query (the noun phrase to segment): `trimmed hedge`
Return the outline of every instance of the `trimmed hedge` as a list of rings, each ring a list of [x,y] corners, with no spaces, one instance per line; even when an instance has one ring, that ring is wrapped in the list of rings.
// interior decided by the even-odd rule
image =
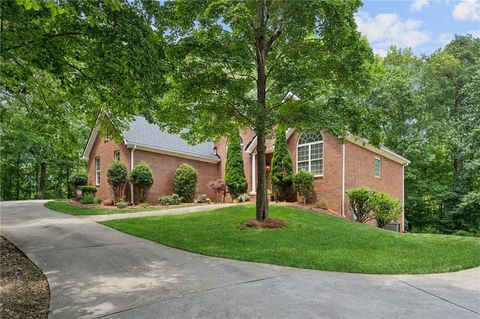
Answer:
[[[130,174],[130,181],[135,187],[139,195],[139,201],[143,203],[146,199],[148,192],[153,184],[155,180],[152,171],[149,166],[146,162],[143,161],[136,165],[135,165]]]
[[[178,167],[175,173],[175,193],[179,195],[185,202],[193,202],[198,178],[198,172],[190,165],[184,163]]]
[[[225,183],[232,198],[233,199],[237,199],[239,195],[247,191],[247,183],[245,178],[243,158],[241,145],[239,132],[236,128],[230,135],[228,141],[227,158],[225,172]]]
[[[123,198],[123,194],[125,186],[127,182],[127,171],[126,167],[122,162],[118,161],[114,161],[107,169],[107,180],[108,184],[112,187],[114,194],[115,202]]]

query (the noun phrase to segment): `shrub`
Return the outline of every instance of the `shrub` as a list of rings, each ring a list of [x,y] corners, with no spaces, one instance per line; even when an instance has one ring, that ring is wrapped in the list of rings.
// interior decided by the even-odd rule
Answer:
[[[350,207],[352,211],[356,218],[356,222],[365,223],[373,219],[374,217],[373,211],[374,207],[372,197],[373,191],[367,188],[354,188],[346,191],[349,198]]]
[[[303,202],[304,206],[307,202],[307,199],[311,196],[313,189],[313,185],[314,177],[313,173],[305,171],[300,171],[302,172],[299,172],[293,176],[293,187],[303,198]]]
[[[283,126],[279,125],[276,130],[275,137],[275,146],[272,161],[272,168],[270,173],[270,177],[273,191],[275,196],[275,200],[284,201],[287,192],[292,185],[293,173],[293,163],[290,154],[288,150],[285,132],[285,128]]]
[[[81,171],[76,171],[70,178],[70,182],[74,189],[76,190],[82,185],[86,185],[88,182],[88,176],[85,172]]]
[[[228,191],[231,195],[232,199],[236,199],[241,194],[247,192],[247,183],[245,178],[243,158],[241,145],[239,132],[236,128],[230,135],[228,141],[227,158],[225,172],[225,183],[228,189]]]
[[[79,188],[82,192],[82,194],[86,194],[91,193],[89,194],[94,194],[98,191],[97,190],[96,186],[88,185],[84,185],[79,187]]]
[[[208,187],[214,191],[214,193],[218,193],[222,195],[222,202],[225,202],[226,192],[227,194],[227,188],[224,181],[221,179],[216,180],[218,181],[211,181],[208,183]]]
[[[136,190],[139,195],[139,201],[142,202],[146,201],[147,194],[154,182],[154,177],[152,171],[147,163],[143,161],[136,165],[135,165],[130,174],[130,181],[134,186]]]
[[[195,200],[196,203],[211,203],[211,201],[206,194],[202,194],[198,196]]]
[[[93,193],[85,193],[80,200],[80,203],[83,204],[94,204],[95,202],[95,197]]]
[[[329,205],[327,200],[323,198],[322,198],[318,200],[315,204],[316,207],[321,209],[328,210],[328,207]]]
[[[371,193],[373,204],[373,210],[375,218],[377,222],[378,227],[382,228],[389,222],[398,220],[402,210],[402,206],[400,200],[396,199],[385,193],[372,191]]]
[[[185,163],[177,168],[175,175],[175,193],[179,195],[186,202],[192,202],[195,194],[198,176],[198,172],[191,166]]]
[[[238,198],[239,202],[245,202],[250,200],[250,198],[248,194],[246,193],[244,193],[240,195],[239,196]]]
[[[181,203],[183,199],[182,197],[177,194],[171,194],[173,195],[164,196],[159,198],[159,200],[160,204],[166,206],[173,205],[177,205]]]
[[[126,201],[124,197],[122,197],[116,204],[117,208],[122,209],[126,208],[128,206],[128,202]]]
[[[140,202],[139,206],[143,208],[147,208],[151,205],[147,202]]]
[[[115,202],[122,198],[124,190],[127,180],[127,170],[124,164],[119,161],[115,161],[107,168],[107,180],[108,184],[112,187],[114,194],[114,200]]]

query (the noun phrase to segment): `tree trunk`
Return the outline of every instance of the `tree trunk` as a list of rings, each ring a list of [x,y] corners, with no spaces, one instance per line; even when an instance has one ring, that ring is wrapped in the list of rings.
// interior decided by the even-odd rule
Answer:
[[[257,90],[257,101],[260,107],[260,112],[258,121],[256,126],[257,140],[257,176],[258,180],[256,194],[256,220],[263,220],[268,219],[268,206],[266,184],[266,167],[265,144],[265,134],[266,130],[265,126],[266,98],[266,60],[265,35],[266,21],[265,10],[266,8],[264,0],[257,0],[257,22],[258,22],[256,38]]]
[[[257,177],[256,204],[256,220],[263,220],[268,219],[268,207],[266,177],[266,167],[265,144],[265,137],[261,134],[257,134]]]
[[[39,188],[38,197],[40,199],[45,199],[46,187],[46,163],[41,161],[40,168]]]

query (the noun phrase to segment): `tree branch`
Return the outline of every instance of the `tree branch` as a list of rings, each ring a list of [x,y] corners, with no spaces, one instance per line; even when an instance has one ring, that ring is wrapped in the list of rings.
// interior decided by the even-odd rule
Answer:
[[[42,37],[42,39],[40,40],[50,39],[58,37],[63,37],[72,36],[85,35],[84,33],[80,32],[66,32],[64,33],[55,34],[51,35]],[[15,45],[3,49],[6,51],[13,50],[21,48],[26,45],[29,45],[37,41],[34,40],[30,40],[24,43]]]

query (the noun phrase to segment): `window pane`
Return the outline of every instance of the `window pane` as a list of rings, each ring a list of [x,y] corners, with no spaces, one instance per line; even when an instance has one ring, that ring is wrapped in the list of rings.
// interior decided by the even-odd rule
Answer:
[[[312,160],[319,159],[323,158],[323,143],[317,143],[311,145],[311,158]]]
[[[120,161],[120,151],[115,151],[114,154],[114,160],[119,161]]]
[[[320,133],[317,133],[309,131],[306,131],[300,136],[298,144],[300,145],[302,144],[311,143],[319,141],[322,141],[322,137]]]
[[[299,146],[298,149],[298,161],[308,161],[309,157],[308,151],[309,153],[308,145],[306,146]]]
[[[374,173],[376,177],[380,177],[381,171],[381,160],[376,158],[375,157]]]
[[[322,175],[323,171],[322,167],[323,165],[323,160],[312,160],[311,163],[311,172],[315,175]]]
[[[97,158],[95,160],[95,166],[96,170],[100,170],[100,160],[101,159]]]
[[[308,171],[308,161],[304,162],[298,162],[298,171]]]

